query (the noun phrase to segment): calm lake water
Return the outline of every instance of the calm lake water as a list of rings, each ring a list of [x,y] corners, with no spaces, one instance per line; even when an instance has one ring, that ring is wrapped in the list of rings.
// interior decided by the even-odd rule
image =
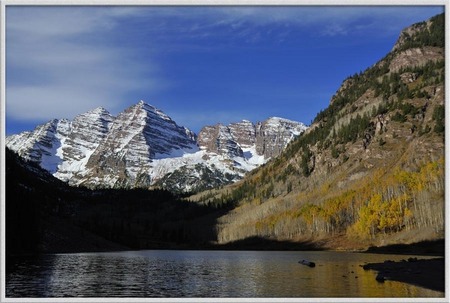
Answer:
[[[6,273],[6,297],[172,297],[183,298],[187,297],[208,298],[226,297],[230,298],[298,298],[321,297],[325,298],[342,297],[444,297],[444,293],[393,281],[379,283],[375,280],[376,272],[363,270],[360,266],[367,262],[381,262],[388,259],[393,260],[405,259],[411,256],[366,254],[339,252],[221,251],[174,251],[152,250],[150,251],[137,251],[102,253],[54,254],[31,258],[19,258],[8,261]],[[316,262],[316,268],[311,268],[297,263],[303,259]]]

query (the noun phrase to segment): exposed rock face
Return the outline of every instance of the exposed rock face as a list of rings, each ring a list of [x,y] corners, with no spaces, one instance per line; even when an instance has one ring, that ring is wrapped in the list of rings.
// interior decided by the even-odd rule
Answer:
[[[407,27],[401,31],[400,35],[391,51],[392,52],[396,51],[403,47],[407,42],[411,41],[412,37],[416,34],[422,31],[427,30],[430,28],[432,22],[429,19],[428,21],[417,23]]]
[[[198,137],[198,141],[200,148],[216,154],[225,155],[232,157],[234,156],[241,157],[243,156],[243,152],[241,148],[232,133],[230,127],[219,124],[214,126],[207,126],[203,128],[200,132]]]
[[[243,149],[254,148],[258,156],[262,156],[266,159],[279,155],[289,142],[295,137],[301,134],[307,127],[302,123],[297,122],[281,118],[273,117],[261,122],[254,124],[246,120],[226,126],[220,124],[213,126],[206,126],[200,132],[198,138],[199,148],[212,152],[224,155],[236,156],[243,157]]]
[[[40,163],[41,166],[50,172],[54,173],[57,169],[57,166],[62,162],[60,157],[58,155],[58,150],[62,147],[61,139],[67,134],[70,123],[66,120],[59,120],[55,119],[39,126],[32,132],[24,132],[20,134],[10,136],[6,138],[6,145],[27,160]]]
[[[307,128],[301,123],[279,118],[272,118],[256,125],[246,120],[226,126],[220,124],[203,128],[198,137],[192,131],[178,125],[168,116],[160,110],[142,101],[114,117],[103,108],[98,108],[75,117],[73,121],[56,119],[39,126],[33,131],[7,137],[6,145],[22,157],[37,163],[56,177],[73,185],[83,185],[91,188],[112,187],[127,188],[155,186],[177,191],[189,191],[210,188],[239,180],[249,171],[264,163],[271,157],[278,155],[288,142]]]
[[[240,146],[245,147],[250,147],[256,143],[256,126],[251,122],[247,120],[243,120],[243,121],[235,123],[233,123],[228,126],[233,137],[236,138],[236,141],[239,142]]]
[[[114,119],[106,109],[100,107],[84,114],[78,115],[70,124],[68,122],[67,133],[61,137],[61,147],[56,154],[63,160],[55,174],[59,179],[68,180],[71,182],[72,178],[78,179],[75,175],[83,171],[91,155],[108,134],[111,125]]]
[[[151,185],[151,180],[149,176],[152,160],[169,157],[174,153],[196,150],[195,134],[187,129],[179,126],[171,119],[161,111],[141,101],[136,105],[129,108],[117,116],[112,125],[109,134],[91,156],[86,166],[88,170],[92,172],[84,183],[94,187],[97,183],[106,184],[113,182],[117,187],[147,187]]]
[[[278,156],[291,140],[306,130],[306,126],[304,124],[276,117],[272,117],[267,120],[257,124],[256,129],[256,151],[260,154],[267,158]]]
[[[412,25],[402,30],[397,41],[392,49],[391,53],[395,55],[389,66],[390,72],[397,72],[406,67],[415,67],[423,65],[431,60],[436,61],[444,59],[444,49],[440,47],[436,47],[436,44],[426,45],[422,43],[414,44],[417,40],[419,36],[434,30],[432,24],[438,20],[433,18],[432,19]]]
[[[98,108],[78,116],[72,121],[56,119],[38,127],[32,132],[26,132],[8,137],[6,141],[6,145],[21,156],[27,159],[37,163],[60,179],[72,185],[85,185],[91,187],[148,187],[151,183],[150,174],[151,164],[154,159],[168,158],[174,155],[198,150],[194,133],[187,129],[179,126],[161,111],[141,101],[137,104],[127,109],[115,118],[102,108]]]
[[[416,81],[417,79],[417,73],[407,72],[406,72],[400,75],[400,77],[401,81],[405,84],[412,83]]]
[[[390,64],[389,69],[393,72],[397,72],[406,67],[414,67],[423,65],[429,61],[436,61],[444,59],[444,51],[442,48],[434,47],[425,47],[421,48],[416,48],[408,49],[404,51],[397,54]]]

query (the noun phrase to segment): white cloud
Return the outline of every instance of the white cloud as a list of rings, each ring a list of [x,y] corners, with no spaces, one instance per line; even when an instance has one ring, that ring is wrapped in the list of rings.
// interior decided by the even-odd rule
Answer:
[[[59,85],[57,86],[21,86],[8,89],[6,96],[7,100],[15,100],[12,102],[7,102],[7,114],[17,119],[28,120],[47,120],[53,118],[68,118],[72,119],[74,115],[79,114],[98,106],[104,106],[104,100],[105,94],[100,94],[95,91],[89,90],[85,90],[81,91],[74,86]]]
[[[157,64],[149,59],[146,63],[139,62],[136,51],[128,47],[122,47],[110,42],[112,31],[117,30],[119,18],[141,13],[135,9],[125,8],[79,8],[45,7],[30,8],[26,7],[7,8],[6,37],[6,65],[7,87],[6,92],[7,116],[15,119],[24,120],[50,119],[56,117],[69,118],[100,105],[105,106],[109,109],[123,109],[124,97],[129,92],[135,90],[156,90],[168,84],[151,75],[157,71]]]
[[[276,25],[285,28],[276,33],[279,42],[287,40],[288,33],[300,29],[310,30],[313,34],[333,36],[346,35],[352,32],[376,31],[383,35],[386,31],[398,33],[398,24],[409,24],[411,19],[421,20],[424,9],[401,7],[318,7],[310,6],[276,7],[154,7],[127,6],[111,7],[106,6],[92,7],[37,7],[15,6],[6,9],[7,116],[16,119],[48,119],[56,117],[71,117],[101,104],[112,111],[124,109],[130,102],[139,101],[126,99],[132,91],[149,92],[139,97],[145,99],[154,92],[172,85],[161,77],[159,63],[152,55],[152,51],[159,53],[172,50],[183,51],[190,49],[213,50],[224,46],[217,34],[235,43],[258,43],[273,32],[269,26]],[[122,31],[121,23],[134,22],[134,28],[127,28],[129,35],[142,37],[144,43],[131,39],[129,44],[122,45],[115,41],[116,33]],[[214,43],[206,44],[194,43],[190,39],[207,39],[214,36]],[[147,52],[143,58],[143,49]]]

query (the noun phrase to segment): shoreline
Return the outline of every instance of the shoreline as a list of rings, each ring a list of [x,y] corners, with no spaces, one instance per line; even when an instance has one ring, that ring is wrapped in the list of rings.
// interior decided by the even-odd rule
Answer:
[[[409,259],[396,262],[388,260],[382,263],[369,263],[362,266],[364,270],[373,270],[378,272],[376,280],[381,283],[388,280],[411,284],[421,287],[445,293],[445,258],[424,259],[410,258]]]
[[[326,251],[345,252],[375,254],[383,254],[419,256],[428,256],[445,257],[445,239],[430,240],[409,244],[397,244],[377,247],[373,246],[366,249],[334,249],[330,247],[325,247],[313,242],[293,242],[275,241],[258,238],[251,238],[245,240],[224,244],[202,244],[196,245],[167,243],[161,242],[152,247],[137,248],[135,247],[127,247],[119,244],[115,245],[99,246],[88,245],[75,247],[73,245],[53,246],[50,245],[41,250],[37,251],[10,252],[6,251],[6,256],[36,255],[45,254],[105,252],[124,251],[153,250],[206,250],[217,251],[219,250],[230,251]]]
[[[378,247],[372,246],[365,250],[364,253],[385,254],[412,255],[434,256],[445,257],[445,239],[439,239],[435,240],[428,240],[415,243],[407,244],[394,244],[383,246]]]

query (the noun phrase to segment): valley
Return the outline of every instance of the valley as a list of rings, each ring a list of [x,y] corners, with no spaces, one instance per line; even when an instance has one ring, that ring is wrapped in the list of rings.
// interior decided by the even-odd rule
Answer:
[[[198,135],[179,125],[160,110],[142,101],[126,109],[115,117],[103,108],[97,108],[72,120],[54,119],[32,131],[6,137],[6,195],[7,253],[40,252],[70,252],[74,250],[94,250],[184,248],[263,249],[267,247],[302,250],[315,249],[362,251],[372,247],[442,240],[445,236],[445,157],[445,107],[444,14],[404,29],[390,53],[367,69],[344,80],[326,109],[318,113],[311,125],[275,117],[254,124],[246,120],[226,125],[205,126]],[[14,205],[10,197],[21,197]]]

